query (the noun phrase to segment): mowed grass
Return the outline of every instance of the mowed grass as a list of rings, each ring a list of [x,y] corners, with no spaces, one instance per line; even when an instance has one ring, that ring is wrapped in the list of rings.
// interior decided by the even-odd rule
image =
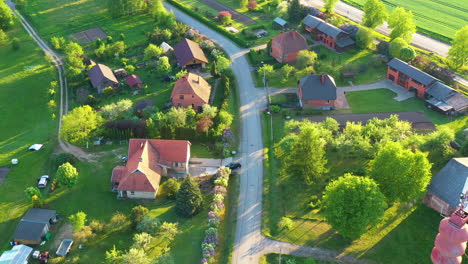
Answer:
[[[436,33],[452,39],[456,31],[468,23],[467,19],[468,15],[468,5],[466,1],[460,0],[410,0],[412,1],[404,0],[388,0],[383,1],[386,5],[389,12],[395,8],[395,6],[400,6],[412,11],[417,25],[425,30]],[[366,0],[354,0],[352,1],[362,6],[365,4]]]
[[[273,140],[270,140],[270,117],[265,115],[263,121],[265,150],[267,154],[265,161],[264,190],[264,207],[262,233],[272,238],[298,244],[329,249],[359,258],[372,260],[378,263],[430,263],[430,254],[437,231],[438,222],[442,219],[439,214],[419,202],[411,205],[397,203],[388,208],[380,222],[375,226],[371,227],[361,238],[354,240],[347,239],[338,234],[325,220],[320,210],[311,208],[309,204],[312,195],[320,195],[327,183],[305,186],[302,181],[283,177],[278,174],[279,161],[274,157],[272,147],[285,135],[284,126],[284,119],[279,115],[273,115]],[[367,160],[358,158],[340,158],[339,153],[327,153],[327,166],[329,170],[327,182],[337,178],[347,172],[361,171],[367,164]],[[283,215],[291,218],[294,226],[289,230],[280,230],[277,225]],[[266,258],[264,263],[275,263],[279,260],[278,255],[271,255]],[[294,259],[299,263],[303,263],[306,259]],[[284,257],[284,261],[290,257]]]
[[[57,78],[57,73],[34,42],[18,23],[8,33],[11,38],[15,37],[19,39],[20,47],[19,51],[13,51],[11,43],[0,47],[0,110],[2,114],[0,125],[0,167],[8,166],[12,168],[6,179],[0,186],[0,211],[0,251],[6,247],[19,219],[31,204],[25,199],[24,189],[29,186],[35,186],[37,178],[46,172],[46,162],[55,145],[56,140],[57,120],[53,120],[51,116],[54,111],[48,109],[47,103],[52,97],[48,96],[49,83]],[[38,152],[30,152],[26,149],[33,143],[41,143],[46,145]],[[10,162],[12,158],[19,158],[19,164],[12,167]]]

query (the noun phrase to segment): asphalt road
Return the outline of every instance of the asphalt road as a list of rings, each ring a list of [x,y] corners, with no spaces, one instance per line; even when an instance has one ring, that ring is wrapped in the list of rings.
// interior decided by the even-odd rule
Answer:
[[[232,61],[232,68],[237,78],[237,83],[239,88],[240,108],[241,136],[240,153],[237,159],[242,163],[242,168],[240,172],[240,189],[236,232],[234,250],[232,264],[239,264],[258,263],[258,251],[251,250],[259,245],[263,239],[260,231],[261,227],[261,221],[263,182],[263,147],[261,121],[260,113],[266,106],[266,92],[262,89],[256,89],[250,72],[250,68],[245,55],[249,51],[240,48],[235,45],[231,41],[180,11],[167,4],[167,8],[174,11],[176,18],[180,21],[198,30],[203,34],[212,39],[222,46],[229,55]]]
[[[423,34],[415,33],[413,39],[412,44],[418,47],[440,55],[446,57],[448,54],[448,50],[450,45],[445,43],[429,37]],[[337,4],[334,11],[339,14],[359,23],[362,21],[363,11],[355,7],[340,1]],[[323,0],[300,0],[303,4],[318,7],[323,7],[324,3]],[[385,24],[377,28],[377,31],[386,35],[389,35],[391,30],[388,27],[386,22]]]

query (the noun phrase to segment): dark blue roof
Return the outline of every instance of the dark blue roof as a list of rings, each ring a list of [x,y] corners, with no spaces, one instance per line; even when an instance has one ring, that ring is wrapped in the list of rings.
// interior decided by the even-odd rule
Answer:
[[[299,79],[299,83],[302,89],[302,100],[336,100],[336,85],[333,77],[328,75],[324,75],[324,83],[321,82],[322,75],[310,75]]]
[[[318,25],[322,23],[326,23],[323,20],[317,17],[311,15],[307,15],[303,20],[302,23],[307,26],[311,28],[317,28]]]
[[[446,165],[437,175],[433,177],[430,184],[427,189],[429,193],[437,197],[448,204],[452,207],[457,207],[459,203],[459,198],[461,194],[466,192],[468,188],[468,156],[463,158],[452,158]]]
[[[415,80],[427,86],[431,84],[432,82],[437,80],[436,78],[410,65],[396,58],[393,58],[389,63],[388,61],[388,66],[389,66],[401,72]]]
[[[456,91],[450,87],[440,82],[436,82],[427,88],[426,93],[431,96],[440,100],[444,101],[455,95],[458,92]]]

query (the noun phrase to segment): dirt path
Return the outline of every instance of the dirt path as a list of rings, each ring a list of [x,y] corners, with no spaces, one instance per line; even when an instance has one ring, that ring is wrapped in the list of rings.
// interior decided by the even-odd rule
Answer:
[[[223,11],[225,10],[229,11],[232,15],[232,18],[240,22],[245,25],[249,25],[255,23],[256,23],[256,21],[222,4],[215,0],[199,0],[202,2],[219,11]]]
[[[63,223],[57,232],[53,241],[52,246],[51,245],[52,250],[56,250],[59,246],[61,241],[64,239],[68,238],[72,238],[73,234],[73,229],[71,224],[67,223]]]

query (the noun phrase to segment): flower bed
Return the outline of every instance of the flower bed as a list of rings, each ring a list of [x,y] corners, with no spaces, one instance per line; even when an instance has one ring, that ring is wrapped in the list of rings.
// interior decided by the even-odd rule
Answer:
[[[215,259],[217,252],[219,241],[219,234],[218,236],[220,222],[223,220],[224,214],[225,209],[224,200],[227,195],[227,189],[229,178],[230,173],[230,169],[225,167],[221,167],[218,172],[216,180],[214,182],[214,186],[212,191],[213,199],[209,209],[212,209],[208,212],[207,227],[205,233],[205,237],[201,245],[202,255],[201,264],[206,264],[213,263]]]

